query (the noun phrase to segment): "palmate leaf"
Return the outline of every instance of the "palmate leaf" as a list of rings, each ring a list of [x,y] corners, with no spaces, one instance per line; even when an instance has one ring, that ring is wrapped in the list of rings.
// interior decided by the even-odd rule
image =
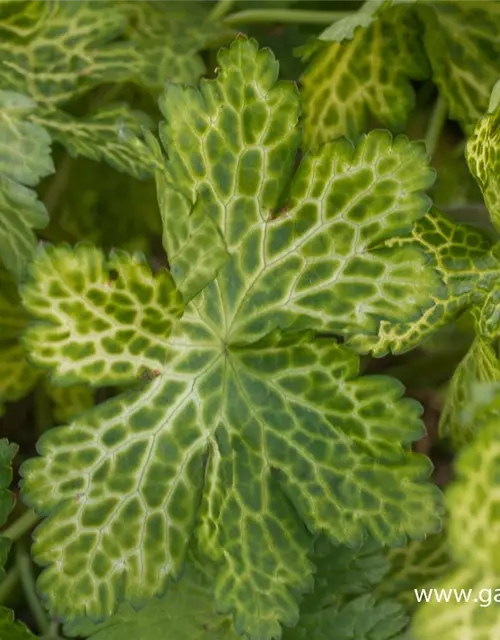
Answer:
[[[359,357],[316,329],[351,334],[377,332],[381,319],[400,320],[413,314],[435,281],[418,250],[385,247],[387,236],[408,234],[429,206],[421,191],[433,180],[421,146],[375,131],[355,148],[343,142],[325,146],[318,155],[306,155],[290,186],[287,213],[277,217],[299,145],[297,92],[293,85],[276,83],[278,69],[272,54],[243,37],[219,53],[220,76],[196,89],[169,85],[161,105],[167,120],[161,132],[168,156],[162,188],[162,211],[176,242],[191,217],[203,211],[223,239],[230,255],[213,280],[186,305],[182,318],[175,320],[179,308],[172,282],[160,281],[168,291],[161,320],[150,290],[135,286],[146,277],[146,267],[124,256],[112,262],[116,280],[106,287],[109,277],[103,256],[89,246],[46,248],[36,258],[22,296],[31,313],[44,322],[28,330],[26,341],[31,355],[62,381],[82,379],[101,384],[132,379],[147,367],[153,379],[75,419],[71,425],[47,432],[38,443],[39,457],[23,465],[25,499],[48,517],[35,533],[34,557],[45,566],[38,584],[55,615],[70,618],[84,614],[96,619],[112,614],[123,599],[137,605],[166,590],[170,579],[180,578],[191,539],[202,559],[216,564],[215,606],[221,613],[232,612],[236,632],[257,640],[280,637],[280,624],[294,625],[298,616],[297,598],[313,586],[313,566],[309,556],[315,533],[323,532],[334,544],[360,544],[369,533],[382,544],[401,544],[409,537],[418,539],[440,527],[439,491],[427,481],[431,464],[411,451],[411,442],[422,434],[419,404],[402,397],[402,386],[390,377],[359,377]]]
[[[500,45],[496,36],[500,27],[500,6],[497,2],[457,0],[406,2],[381,2],[370,0],[354,15],[337,22],[323,32],[316,43],[305,47],[305,53],[315,53],[303,76],[306,144],[313,147],[343,134],[353,139],[366,130],[369,115],[392,130],[398,131],[405,125],[407,117],[414,105],[414,93],[410,80],[422,80],[432,76],[449,109],[449,115],[467,131],[486,110],[491,90],[498,77],[497,61],[500,54]]]
[[[34,100],[28,120],[43,124],[55,140],[65,145],[71,153],[84,155],[93,159],[104,159],[120,170],[142,177],[151,173],[150,158],[144,145],[127,131],[139,132],[144,120],[125,105],[106,107],[101,111],[81,119],[74,118],[59,108],[100,84],[126,81],[141,73],[143,58],[133,45],[122,37],[127,27],[127,19],[113,2],[78,0],[74,2],[3,2],[0,7],[0,53],[2,61],[1,89],[21,92]]]
[[[26,359],[25,354],[19,341],[19,337],[27,325],[28,317],[26,312],[22,305],[18,292],[16,283],[13,278],[7,271],[0,267],[0,414],[3,403],[16,400],[25,396],[31,389],[40,376],[40,371],[30,365]]]
[[[25,96],[7,91],[0,91],[0,259],[14,276],[19,277],[26,261],[34,250],[36,241],[33,229],[45,227],[49,220],[44,205],[39,201],[35,192],[29,188],[36,185],[40,179],[54,171],[50,153],[50,137],[43,127],[28,121],[29,114],[33,111],[36,105],[33,101]]]
[[[412,637],[421,640],[442,636],[449,640],[496,638],[500,631],[497,606],[500,574],[498,547],[500,532],[498,479],[500,474],[500,446],[498,428],[498,384],[493,395],[490,417],[472,443],[463,450],[456,464],[457,480],[446,490],[446,500],[450,516],[449,529],[449,546],[458,567],[439,583],[432,586],[437,589],[472,590],[469,602],[458,602],[452,597],[446,605],[432,601],[421,606],[417,612],[414,620]],[[476,403],[478,399],[473,397],[472,404]],[[477,391],[483,395],[481,386]],[[489,597],[490,606],[486,606]]]
[[[408,114],[414,106],[415,96],[410,80],[422,80],[429,75],[428,62],[419,41],[420,28],[410,8],[405,4],[387,10],[378,2],[367,2],[359,12],[334,24],[321,35],[314,54],[303,76],[304,130],[305,142],[308,147],[315,147],[329,140],[342,136],[354,139],[367,128],[368,117],[373,116],[379,122],[393,130],[400,130],[404,127]]]
[[[0,49],[3,65],[2,88],[27,93],[40,105],[56,107],[69,101],[102,83],[124,81],[131,77],[140,64],[138,52],[121,37],[126,29],[127,21],[115,4],[107,0],[97,3],[86,0],[67,2],[57,0],[50,3],[6,1],[0,5]]]

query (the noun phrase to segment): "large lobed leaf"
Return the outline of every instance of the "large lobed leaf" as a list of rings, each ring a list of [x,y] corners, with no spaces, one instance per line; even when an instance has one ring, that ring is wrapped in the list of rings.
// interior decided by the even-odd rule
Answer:
[[[392,130],[401,130],[405,125],[407,116],[414,106],[415,96],[411,81],[425,79],[429,74],[429,64],[419,42],[420,28],[413,14],[406,5],[396,7],[388,11],[377,2],[370,1],[357,13],[334,24],[322,34],[302,79],[304,87],[303,97],[305,116],[305,141],[308,147],[314,147],[340,136],[346,136],[353,139],[366,130],[370,116]]]
[[[204,219],[223,244],[225,260],[199,270],[200,263],[210,260],[210,248],[197,243],[198,260],[185,264],[186,274],[172,273],[187,302],[181,319],[175,285],[162,274],[153,278],[144,264],[122,254],[110,264],[90,246],[45,248],[36,256],[23,294],[26,306],[41,323],[28,330],[26,341],[33,359],[52,368],[60,381],[83,379],[99,384],[130,381],[148,368],[150,381],[74,419],[71,425],[48,431],[37,444],[41,457],[23,464],[25,499],[48,517],[35,533],[34,557],[45,566],[38,583],[55,615],[71,618],[85,614],[95,619],[111,615],[123,600],[138,606],[181,576],[191,541],[204,563],[215,563],[215,606],[222,613],[232,612],[236,632],[261,640],[280,636],[280,625],[297,623],[299,596],[313,587],[313,566],[309,553],[316,533],[323,532],[333,543],[360,544],[368,534],[383,544],[401,544],[409,537],[418,539],[439,528],[439,491],[429,482],[430,462],[411,452],[411,442],[422,434],[419,405],[403,397],[400,383],[384,376],[359,377],[359,357],[332,339],[331,332],[347,336],[377,334],[381,323],[412,318],[437,281],[417,248],[388,247],[388,237],[406,237],[430,205],[422,192],[434,179],[421,146],[375,131],[356,146],[338,141],[304,157],[290,185],[298,144],[298,94],[293,85],[276,83],[278,68],[272,54],[243,37],[219,53],[219,77],[201,83],[200,89],[168,85],[161,106],[167,119],[160,132],[168,155],[164,170],[157,169],[168,260]]]
[[[50,138],[47,132],[42,126],[29,122],[29,116],[34,110],[36,106],[34,102],[25,96],[9,91],[0,91],[0,256],[3,263],[15,277],[20,277],[26,261],[34,251],[36,240],[33,230],[46,226],[48,218],[44,205],[39,201],[35,192],[29,188],[35,186],[40,179],[54,171],[50,153]]]
[[[450,116],[468,130],[486,110],[491,90],[498,77],[497,62],[500,52],[497,34],[500,27],[500,6],[497,2],[458,0],[403,2],[396,1],[383,3],[370,0],[354,15],[335,23],[321,34],[317,43],[306,48],[306,53],[314,54],[303,76],[306,144],[313,147],[343,134],[353,139],[366,130],[369,116],[393,130],[399,130],[404,126],[415,101],[411,80],[422,80],[431,76],[448,106]]]
[[[145,43],[145,34],[137,41],[130,25],[129,3],[95,2],[88,0],[78,0],[74,2],[3,2],[0,7],[0,50],[3,66],[0,88],[27,94],[34,102],[30,120],[46,127],[53,138],[65,145],[70,153],[83,155],[96,160],[104,159],[117,169],[141,178],[151,174],[151,157],[143,143],[136,135],[144,124],[144,118],[126,105],[109,105],[94,113],[77,118],[61,110],[69,103],[99,85],[129,81],[141,84],[151,76],[151,60],[158,60],[150,49],[156,47],[157,52],[170,50],[167,43],[160,46],[157,32],[151,33],[149,43]],[[201,73],[194,43],[185,46],[178,43],[173,49],[185,55],[185,63],[174,75],[180,80],[193,80]],[[147,16],[149,25],[155,12],[153,3],[145,2],[141,4],[141,15]],[[156,84],[163,85],[169,72],[162,66],[157,71]],[[164,24],[169,21],[172,12],[163,6]],[[170,25],[171,30],[176,32],[176,19]],[[191,68],[194,63],[197,73]],[[187,76],[181,77],[184,69]]]

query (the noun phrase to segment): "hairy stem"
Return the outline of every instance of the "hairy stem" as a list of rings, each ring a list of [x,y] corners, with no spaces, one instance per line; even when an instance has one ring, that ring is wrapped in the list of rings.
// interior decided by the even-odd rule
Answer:
[[[213,21],[219,20],[225,16],[231,9],[235,1],[236,0],[219,0],[218,2],[212,10],[209,15],[209,19]]]
[[[442,129],[447,117],[447,105],[443,98],[439,96],[434,107],[429,124],[425,140],[429,156],[432,158],[437,148]]]
[[[19,569],[22,587],[30,610],[35,620],[38,629],[44,635],[48,634],[50,629],[50,622],[46,613],[37,595],[31,557],[22,543],[18,543],[16,547],[16,563]]]
[[[230,26],[236,26],[244,24],[269,23],[297,23],[320,24],[328,25],[345,17],[350,15],[354,12],[303,10],[281,9],[249,9],[230,15],[224,19],[224,23]]]
[[[33,528],[38,521],[40,517],[32,510],[27,511],[3,532],[2,535],[13,541],[20,539],[24,535]]]
[[[8,572],[0,583],[0,605],[5,604],[9,599],[20,580],[20,573],[19,569],[17,565],[12,568]]]

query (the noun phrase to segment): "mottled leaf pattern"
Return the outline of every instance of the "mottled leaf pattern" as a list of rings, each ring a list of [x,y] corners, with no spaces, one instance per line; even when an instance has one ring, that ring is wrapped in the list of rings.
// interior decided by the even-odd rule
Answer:
[[[27,325],[28,317],[22,306],[16,283],[10,274],[0,267],[0,414],[2,410],[2,405],[6,402],[18,400],[28,393],[40,376],[40,372],[31,366],[26,359],[25,354],[19,341],[21,334]]]
[[[477,421],[470,411],[470,403],[476,386],[481,383],[489,383],[500,382],[500,363],[495,345],[483,337],[478,336],[463,359],[458,366],[454,373],[447,392],[446,401],[441,414],[439,428],[442,437],[449,437],[457,448],[471,440],[480,427]]]
[[[204,2],[192,0],[188,4],[182,0],[170,0],[166,1],[146,0],[139,2],[124,0],[116,6],[128,18],[127,34],[135,49],[140,52],[142,59],[134,81],[154,90],[161,90],[167,81],[196,83],[206,70],[200,51],[209,45],[220,44],[227,40],[232,33],[220,23],[210,21]]]
[[[134,135],[140,128],[142,119],[125,105],[117,107],[107,106],[102,110],[82,118],[76,118],[61,110],[66,104],[102,83],[118,83],[140,77],[144,66],[144,53],[124,37],[128,24],[127,17],[115,3],[105,0],[98,2],[83,0],[68,2],[57,0],[53,2],[3,2],[0,6],[0,53],[2,60],[2,76],[0,80],[0,89],[27,94],[32,100],[30,121],[44,125],[54,139],[66,146],[71,154],[81,154],[96,160],[104,159],[119,170],[128,172],[137,177],[145,177],[151,173],[151,159],[145,144]],[[34,209],[34,203],[29,203],[27,195],[19,191],[10,193],[9,201],[17,200],[12,206]],[[33,219],[30,226],[36,226]]]
[[[32,359],[36,364],[53,370],[53,379],[66,385],[82,380],[96,386],[129,382],[137,378],[139,371],[160,369],[165,359],[165,344],[175,318],[182,314],[182,300],[173,285],[170,275],[164,271],[154,278],[143,258],[116,251],[106,260],[101,252],[90,245],[80,244],[75,251],[65,246],[41,248],[29,268],[34,273],[44,273],[44,279],[31,279],[22,289],[24,307],[42,321],[33,325],[25,332],[24,341]]]
[[[407,351],[453,320],[468,307],[480,309],[490,299],[499,275],[499,262],[488,238],[483,232],[470,226],[456,224],[434,208],[430,213],[416,224],[411,238],[395,239],[390,244],[404,246],[409,244],[419,248],[436,270],[442,282],[442,286],[434,290],[420,311],[420,317],[401,324],[385,322],[381,323],[377,337],[354,335],[349,344],[361,352],[372,351],[380,356],[390,350],[395,353]]]
[[[42,228],[49,222],[45,206],[39,201],[35,192],[29,188],[35,186],[40,179],[54,171],[50,153],[50,137],[43,127],[28,121],[29,116],[36,106],[34,102],[25,96],[9,91],[0,91],[0,258],[9,271],[16,277],[20,277],[26,261],[34,251],[36,239],[32,229]]]
[[[154,168],[154,159],[148,147],[141,138],[143,129],[150,124],[144,114],[133,112],[125,105],[107,105],[99,111],[84,118],[75,118],[60,110],[53,109],[39,112],[32,119],[43,126],[54,140],[63,144],[72,156],[80,155],[96,161],[104,160],[117,170],[127,173],[139,179],[143,179],[151,176]]]
[[[306,328],[377,333],[379,321],[406,318],[418,310],[425,293],[437,285],[417,249],[386,247],[388,237],[408,237],[416,221],[426,214],[429,204],[422,192],[434,180],[421,146],[377,131],[354,146],[340,141],[304,158],[290,186],[290,177],[299,141],[297,91],[292,85],[276,83],[278,67],[271,53],[244,37],[219,53],[220,72],[216,80],[202,81],[199,89],[169,84],[160,104],[167,121],[160,127],[167,160],[154,147],[168,256],[188,238],[191,221],[206,216],[225,244],[226,262],[211,273],[180,315],[180,298],[165,273],[153,278],[145,265],[121,252],[107,264],[100,253],[88,246],[47,248],[39,253],[23,291],[24,302],[38,321],[25,335],[32,358],[55,369],[54,377],[62,382],[86,380],[94,384],[144,377],[142,384],[74,419],[70,425],[46,432],[37,445],[41,456],[23,465],[25,499],[48,516],[36,532],[34,556],[45,568],[38,582],[55,616],[69,617],[85,614],[95,619],[112,615],[123,600],[135,606],[169,589],[170,580],[180,578],[192,540],[202,561],[216,564],[214,599],[216,611],[232,614],[236,632],[260,640],[273,639],[298,620],[300,595],[313,589],[312,547],[316,534],[323,533],[334,544],[362,545],[368,535],[381,544],[403,544],[409,538],[419,539],[440,527],[439,490],[427,481],[431,468],[428,459],[411,452],[411,443],[422,435],[421,406],[403,397],[400,383],[384,376],[359,377],[359,357],[332,339]],[[345,291],[352,292],[352,303],[341,309]],[[381,619],[387,619],[386,605],[380,605]],[[359,607],[380,609],[368,600]],[[334,289],[335,277],[346,286]]]
[[[85,0],[66,2],[58,0],[52,3],[40,3],[34,0],[26,2],[7,1],[0,5],[0,37],[2,44],[0,48],[4,71],[1,83],[3,88],[26,93],[32,97],[38,104],[55,106],[65,103],[95,86],[104,82],[119,82],[129,78],[139,63],[138,52],[120,37],[126,28],[126,19],[112,2],[106,0],[97,3]]]
[[[419,41],[420,28],[408,6],[404,5],[384,11],[375,19],[370,10],[336,24],[320,37],[324,41],[313,56],[302,78],[304,88],[302,96],[305,114],[304,128],[305,142],[308,147],[314,147],[340,136],[346,136],[353,139],[366,130],[369,117],[373,117],[380,123],[393,130],[400,130],[404,127],[408,114],[414,106],[415,96],[410,80],[421,80],[429,75],[428,63]]]
[[[476,178],[481,189],[492,221],[496,228],[500,229],[500,179],[499,175],[500,163],[500,106],[493,102],[488,113],[479,121],[467,144],[467,159],[471,172]]]
[[[450,117],[458,121],[467,131],[486,111],[491,90],[499,75],[497,62],[500,52],[497,34],[500,27],[500,5],[494,1],[455,0],[407,2],[379,2],[370,0],[354,15],[335,23],[322,34],[317,42],[304,48],[305,55],[314,54],[303,76],[306,144],[311,148],[341,135],[354,139],[369,128],[369,116],[394,131],[401,129],[414,105],[414,94],[411,81],[432,77],[448,107]]]
[[[497,36],[500,26],[500,4],[494,1],[455,0],[435,1],[427,1],[414,4],[423,23],[423,43],[431,64],[433,80],[437,85],[449,108],[450,117],[460,122],[465,129],[474,124],[486,111],[493,86],[498,79],[499,73],[497,61],[500,55],[500,43]]]
[[[453,568],[454,564],[450,556],[447,537],[445,531],[430,536],[424,541],[412,541],[404,547],[389,550],[386,559],[390,567],[383,580],[375,587],[375,594],[385,598],[393,598],[402,604],[407,611],[415,609],[418,603],[415,597],[414,588],[431,588]]]
[[[151,599],[139,612],[126,604],[121,605],[116,614],[101,625],[96,625],[87,620],[83,622],[65,625],[65,636],[88,636],[90,640],[121,640],[125,637],[135,638],[147,638],[147,640],[240,640],[241,636],[236,633],[229,617],[219,615],[214,611],[213,594],[213,574],[199,571],[193,563],[189,563],[181,581],[171,585],[164,597]]]

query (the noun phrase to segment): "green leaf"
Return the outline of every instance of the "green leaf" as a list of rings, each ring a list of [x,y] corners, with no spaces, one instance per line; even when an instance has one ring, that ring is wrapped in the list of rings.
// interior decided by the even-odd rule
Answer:
[[[4,640],[36,640],[36,638],[23,623],[15,619],[12,611],[4,607],[0,607],[0,637]]]
[[[342,135],[354,139],[369,128],[369,117],[395,131],[401,130],[416,101],[411,81],[432,78],[448,106],[449,116],[459,122],[466,131],[487,109],[491,91],[498,78],[497,61],[500,55],[500,47],[496,34],[500,28],[500,4],[487,1],[442,1],[422,0],[418,2],[366,2],[357,13],[334,24],[319,36],[319,40],[297,51],[313,56],[302,78],[304,86],[305,133],[307,146],[314,147]]]
[[[44,205],[38,200],[35,192],[27,187],[35,186],[40,179],[54,171],[50,153],[50,138],[44,128],[28,121],[29,114],[37,107],[32,100],[23,95],[6,91],[0,91],[0,254],[5,265],[14,276],[19,277],[27,260],[34,251],[36,240],[33,230],[46,226],[48,218]]]
[[[375,594],[384,598],[393,598],[402,604],[408,612],[412,610],[417,606],[414,589],[431,588],[454,567],[449,553],[447,537],[445,532],[441,532],[421,541],[411,541],[406,547],[390,549],[385,560],[389,563],[390,568],[383,580],[375,589]]]
[[[83,118],[75,118],[59,110],[42,111],[34,116],[34,120],[45,128],[54,140],[63,144],[72,156],[80,155],[96,161],[104,160],[117,170],[127,173],[139,179],[150,177],[154,166],[154,159],[148,147],[141,138],[143,128],[150,125],[149,119],[139,112],[134,112],[126,105],[107,105],[98,111]]]
[[[3,437],[0,441],[0,529],[5,524],[10,513],[14,505],[14,495],[11,493],[10,488],[12,481],[12,461],[16,454],[18,449],[17,445],[10,443]],[[0,606],[0,637],[4,640],[35,640],[35,636],[31,634],[24,624],[15,620],[13,612],[6,608]],[[4,579],[4,567],[11,545],[11,541],[0,534],[0,580]]]
[[[75,2],[58,2],[51,4],[34,1],[28,2],[7,1],[0,4],[0,54],[3,64],[1,84],[2,88],[29,94],[39,105],[56,107],[65,103],[86,92],[97,85],[107,82],[119,82],[129,79],[140,62],[140,57],[133,47],[122,38],[128,22],[115,3],[104,0],[98,3],[86,0],[79,0]]]
[[[462,640],[466,638],[496,638],[499,630],[496,603],[500,573],[498,545],[500,527],[498,479],[500,475],[500,452],[498,430],[498,410],[490,418],[471,444],[462,451],[455,465],[456,479],[446,492],[446,501],[449,512],[449,544],[452,555],[458,566],[456,570],[450,573],[440,582],[433,585],[436,589],[472,590],[469,603],[459,602],[452,596],[446,605],[434,600],[420,607],[414,620],[412,637],[416,640],[425,640],[442,636],[449,640]],[[497,408],[499,396],[497,384],[495,399]]]
[[[500,6],[497,2],[460,0],[443,2],[437,1],[418,2],[415,6],[424,28],[423,43],[431,64],[433,80],[447,103],[450,117],[460,123],[466,131],[487,110],[491,91],[499,76],[497,61],[500,55],[500,43],[496,35],[500,27]]]
[[[104,159],[117,169],[141,178],[151,174],[151,157],[146,146],[136,135],[144,123],[144,117],[124,105],[109,105],[84,117],[76,118],[60,110],[62,106],[101,84],[124,82],[140,74],[143,64],[143,56],[134,45],[123,37],[127,27],[127,18],[115,3],[104,0],[98,3],[84,0],[69,3],[3,2],[0,7],[0,54],[3,66],[0,88],[8,90],[7,95],[16,90],[31,97],[28,126],[43,125],[53,138],[67,147],[71,155],[81,154],[96,160]],[[46,215],[40,204],[38,211],[23,192],[18,192],[17,198],[25,209],[31,204],[32,217]],[[45,131],[43,142],[48,145],[49,139]],[[11,193],[10,200],[14,199],[17,193]]]
[[[139,612],[126,604],[121,605],[116,614],[103,624],[95,625],[87,620],[64,626],[65,635],[72,637],[84,635],[92,640],[120,640],[125,637],[136,638],[147,638],[147,640],[238,640],[242,637],[236,634],[229,617],[219,615],[214,611],[213,594],[213,576],[199,571],[190,561],[180,581],[171,585],[164,597],[151,599]]]
[[[160,145],[152,135],[147,137],[151,151],[156,160],[156,176],[158,203],[163,224],[163,245],[168,255],[172,277],[187,303],[210,282],[230,257],[223,237],[216,223],[206,213],[202,206],[190,201],[189,196],[177,187],[175,175],[165,163]]]
[[[496,350],[490,341],[478,336],[455,371],[447,392],[445,404],[440,417],[439,428],[441,437],[449,437],[454,445],[458,448],[472,439],[480,427],[476,416],[470,413],[470,404],[474,389],[481,383],[487,383],[500,382],[500,363]]]
[[[399,324],[387,322],[381,322],[377,337],[359,335],[351,339],[350,344],[361,352],[373,351],[376,355],[383,355],[390,350],[394,353],[405,352],[432,335],[440,328],[447,325],[468,308],[481,308],[494,288],[499,276],[499,263],[488,237],[479,229],[454,223],[446,216],[433,208],[429,214],[415,225],[412,238],[394,239],[390,244],[397,246],[413,245],[426,255],[429,265],[435,269],[444,286],[434,289],[420,310],[420,317]]]
[[[26,312],[23,308],[14,278],[0,266],[0,414],[3,402],[15,401],[25,396],[31,389],[40,376],[40,372],[29,364],[18,338],[27,326],[28,317]]]
[[[204,2],[189,1],[189,5],[182,0],[155,1],[147,0],[141,2],[120,2],[117,6],[129,20],[128,35],[135,48],[141,55],[142,61],[134,81],[154,90],[162,90],[167,80],[177,82],[196,83],[207,70],[199,51],[215,43],[222,44],[229,36],[231,32],[220,24],[208,21],[208,12]]]
[[[14,497],[10,490],[12,479],[12,461],[17,452],[17,446],[9,442],[5,437],[0,440],[0,527],[3,527],[14,505]],[[5,538],[0,535],[1,540],[5,540]],[[3,564],[0,569],[3,570]]]
[[[306,154],[296,173],[285,202],[282,198],[297,146],[297,96],[292,86],[282,82],[272,89],[278,69],[270,64],[262,78],[263,96],[250,89],[245,96],[246,79],[234,64],[225,70],[223,55],[219,80],[202,82],[200,91],[170,85],[160,103],[167,120],[161,130],[168,155],[167,176],[176,187],[163,195],[160,205],[164,221],[164,242],[168,255],[178,255],[174,240],[189,222],[188,209],[179,191],[193,204],[200,193],[205,211],[222,231],[229,252],[242,251],[242,259],[230,261],[218,280],[231,282],[231,304],[226,304],[225,321],[233,341],[253,341],[278,326],[288,326],[300,316],[300,324],[346,335],[375,332],[381,316],[393,322],[400,316],[412,317],[437,284],[431,271],[426,271],[421,254],[411,249],[393,251],[384,247],[386,238],[408,234],[414,222],[425,214],[430,203],[422,193],[435,179],[422,146],[410,143],[404,136],[393,140],[386,132],[372,132],[355,148],[343,140],[325,146],[316,154]],[[248,70],[255,75],[264,74],[259,67],[264,56],[262,51],[255,67]],[[182,208],[186,213],[173,217]]]
[[[157,370],[163,365],[167,338],[175,318],[183,312],[181,298],[174,288],[170,275],[165,270],[155,277],[140,255],[132,256],[120,251],[113,252],[109,259],[91,245],[81,244],[74,251],[68,246],[48,247],[40,249],[30,265],[31,279],[23,286],[22,295],[25,308],[42,321],[26,330],[24,341],[33,361],[40,366],[53,369],[53,380],[66,385],[81,381],[89,382],[93,385],[123,384],[135,380],[142,370]]]
[[[500,230],[500,180],[499,176],[500,158],[500,128],[499,124],[500,114],[500,107],[496,106],[492,112],[486,114],[477,124],[472,135],[468,140],[466,152],[468,164],[471,172],[475,177],[481,189],[492,221],[496,228]]]
[[[326,609],[313,615],[305,616],[301,619],[296,629],[284,631],[283,640],[308,640],[312,638],[316,640],[368,640],[402,640],[401,633],[407,625],[408,619],[401,605],[393,601],[385,601],[377,602],[369,593],[349,602],[339,609],[333,608]]]
[[[369,535],[383,545],[403,544],[409,538],[420,539],[440,526],[439,490],[427,480],[432,466],[425,457],[413,454],[410,443],[422,435],[421,406],[402,397],[403,388],[396,380],[381,376],[360,377],[358,356],[329,337],[304,328],[339,327],[347,333],[377,331],[381,320],[405,317],[421,304],[420,294],[435,283],[418,250],[384,247],[387,237],[409,234],[416,220],[426,213],[429,201],[421,192],[433,179],[421,146],[377,131],[355,147],[340,141],[304,158],[291,185],[287,215],[276,216],[289,182],[298,144],[298,94],[292,85],[276,84],[277,66],[271,53],[243,37],[219,53],[220,75],[213,81],[202,81],[200,90],[169,85],[161,105],[167,120],[160,129],[166,150],[164,216],[168,213],[173,246],[190,217],[203,210],[225,242],[229,256],[214,278],[186,306],[180,319],[169,309],[174,290],[170,282],[162,324],[137,293],[133,316],[124,318],[136,281],[145,277],[146,266],[121,254],[121,262],[113,262],[120,284],[122,264],[130,283],[113,305],[101,307],[97,325],[92,298],[103,299],[108,274],[98,251],[90,248],[47,248],[35,261],[23,293],[25,304],[41,323],[28,330],[26,341],[32,356],[52,367],[60,381],[83,379],[95,384],[103,380],[85,368],[87,357],[104,370],[114,361],[129,368],[130,379],[152,364],[159,371],[150,381],[79,416],[68,426],[46,432],[37,445],[41,456],[22,465],[24,499],[48,517],[35,533],[34,558],[45,567],[38,583],[54,615],[68,618],[84,615],[97,619],[112,615],[123,600],[139,607],[181,576],[191,541],[203,561],[216,566],[214,596],[216,611],[232,614],[236,632],[257,640],[269,640],[297,622],[299,596],[313,588],[313,567],[309,556],[316,534],[323,533],[335,544],[360,545]],[[129,357],[140,314],[156,319],[136,359]],[[341,316],[344,291],[352,292],[352,304]],[[127,324],[128,338],[113,328],[117,321]],[[343,290],[332,287],[335,278],[346,281]],[[112,352],[104,349],[110,330]]]
[[[370,538],[360,547],[351,548],[344,545],[333,545],[324,537],[320,537],[315,544],[313,559],[316,565],[315,582],[314,592],[306,595],[301,605],[301,616],[319,612],[328,607],[340,605],[353,596],[357,596],[370,592],[375,586],[379,584],[389,569],[389,564],[386,557],[387,552],[380,544]]]
[[[370,117],[392,130],[400,131],[404,126],[409,113],[413,108],[416,97],[410,81],[425,79],[429,74],[428,62],[420,42],[420,28],[408,6],[398,6],[380,12],[379,2],[367,2],[361,11],[351,17],[336,23],[320,36],[322,43],[315,46],[317,50],[303,76],[304,130],[306,147],[313,148],[327,141],[343,136],[354,139],[367,129]]]

